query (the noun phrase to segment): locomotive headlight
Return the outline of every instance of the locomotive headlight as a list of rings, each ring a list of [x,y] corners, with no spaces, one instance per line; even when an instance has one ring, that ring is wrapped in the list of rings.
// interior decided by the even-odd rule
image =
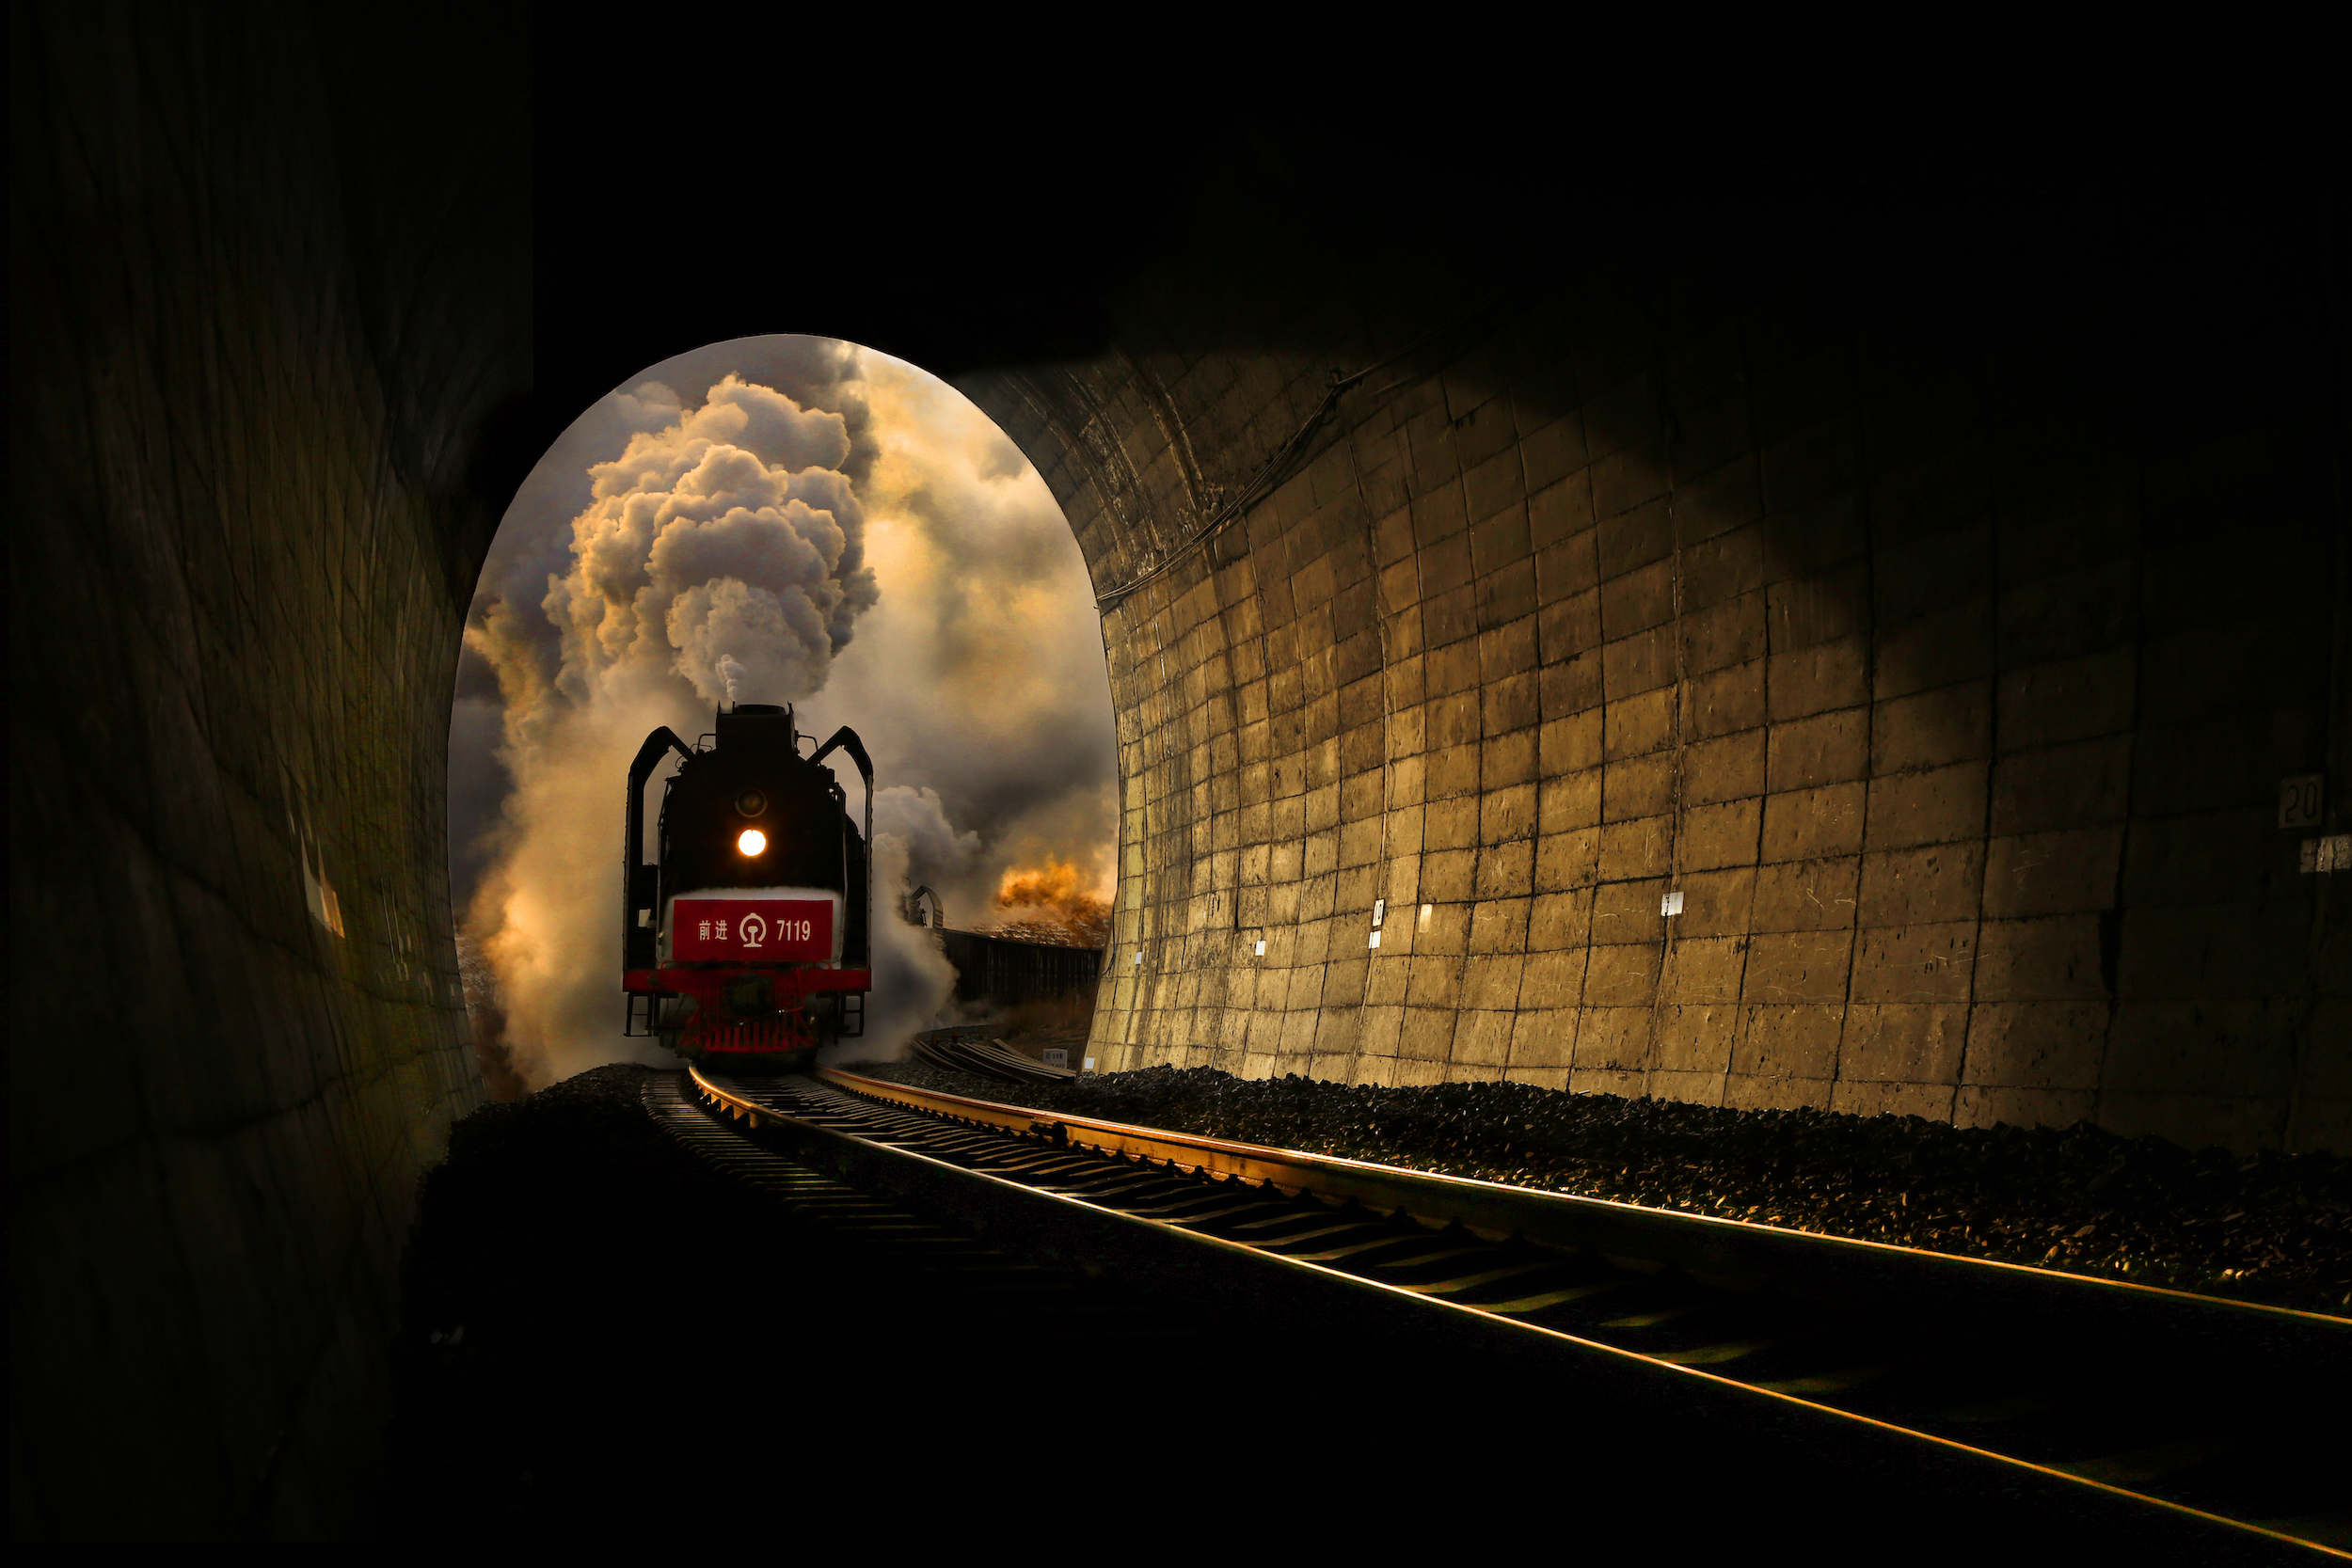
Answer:
[[[763,852],[767,844],[766,835],[756,829],[747,829],[739,836],[738,847],[740,852],[746,856],[757,856]]]

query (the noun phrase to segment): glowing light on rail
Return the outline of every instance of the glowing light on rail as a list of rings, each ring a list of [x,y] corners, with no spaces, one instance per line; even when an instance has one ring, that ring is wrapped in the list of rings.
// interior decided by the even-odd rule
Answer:
[[[767,844],[766,836],[757,829],[747,829],[739,837],[738,846],[740,852],[747,856],[757,856],[763,852]]]

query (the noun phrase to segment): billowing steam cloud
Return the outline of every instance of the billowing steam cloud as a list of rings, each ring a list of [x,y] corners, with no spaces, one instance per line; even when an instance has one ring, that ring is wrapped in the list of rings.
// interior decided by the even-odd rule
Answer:
[[[982,853],[979,835],[974,831],[958,832],[949,822],[938,792],[929,787],[893,786],[878,789],[875,809],[875,830],[878,839],[888,834],[900,843],[904,859],[903,876],[911,886],[957,885],[966,879]]]
[[[928,931],[891,916],[890,893],[920,883],[911,876],[907,843],[895,834],[882,832],[878,816],[874,861],[875,880],[883,896],[878,898],[874,927],[875,986],[869,996],[864,1039],[844,1042],[836,1053],[844,1060],[886,1059],[914,1034],[941,1021],[953,994],[957,975],[937,939]]]
[[[453,873],[469,929],[493,970],[513,1065],[532,1086],[615,1058],[660,1059],[658,1048],[620,1037],[618,804],[628,761],[655,724],[694,736],[723,701],[797,703],[804,732],[857,726],[877,761],[877,985],[863,1054],[882,1054],[944,1006],[954,976],[930,939],[888,917],[906,878],[942,892],[954,925],[991,924],[1008,867],[1057,862],[1106,895],[1117,816],[1107,684],[1087,573],[1057,509],[1032,468],[976,408],[936,380],[884,357],[820,340],[772,337],[710,346],[663,365],[583,415],[536,468],[501,527],[470,618],[452,730]]]
[[[822,688],[833,657],[850,640],[854,620],[879,597],[873,574],[864,564],[864,515],[848,477],[834,467],[850,454],[847,424],[838,414],[803,409],[784,394],[728,376],[713,387],[704,406],[662,430],[634,436],[619,458],[591,467],[594,501],[573,521],[573,570],[548,592],[543,608],[561,634],[566,697],[589,703],[675,674],[708,706],[728,700],[728,686],[754,687],[779,702],[804,697]]]

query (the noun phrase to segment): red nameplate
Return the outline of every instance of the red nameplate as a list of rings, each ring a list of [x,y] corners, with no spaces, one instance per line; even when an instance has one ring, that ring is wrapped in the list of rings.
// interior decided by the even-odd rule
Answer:
[[[672,961],[829,962],[833,956],[833,908],[829,901],[812,899],[680,898],[673,903]]]

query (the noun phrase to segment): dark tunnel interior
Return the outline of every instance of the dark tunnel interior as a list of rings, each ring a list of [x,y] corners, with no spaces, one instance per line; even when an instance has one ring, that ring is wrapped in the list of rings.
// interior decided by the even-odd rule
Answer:
[[[11,7],[10,1035],[10,1497],[16,1540],[364,1535],[382,1508],[385,1368],[417,1182],[483,1091],[459,990],[445,863],[448,711],[465,608],[507,499],[566,422],[645,364],[719,339],[798,331],[869,345],[952,380],[1029,454],[1067,511],[1100,591],[1151,578],[1104,611],[1125,800],[1117,948],[1152,955],[1104,986],[1094,1034],[1114,1068],[1166,1063],[1397,1084],[1502,1074],[1561,1089],[2113,1129],[2239,1149],[2352,1148],[2352,916],[2297,845],[2343,832],[2352,552],[2345,514],[2342,189],[2298,127],[2209,135],[1738,137],[1708,127],[1604,145],[1542,113],[1438,134],[1395,115],[1337,134],[1322,114],[1171,118],[1024,166],[985,166],[956,114],[849,162],[732,112],[702,118],[703,167],[598,88],[598,45],[502,5],[433,25],[362,8],[93,5]],[[1330,929],[1376,896],[1421,907],[1428,962],[1392,993]],[[2283,831],[2280,781],[2323,775],[2325,820]],[[1284,988],[1216,954],[1270,933]],[[1668,933],[1656,911],[1670,883],[1711,924]],[[1231,528],[1193,539],[1262,470],[1275,477]]]

